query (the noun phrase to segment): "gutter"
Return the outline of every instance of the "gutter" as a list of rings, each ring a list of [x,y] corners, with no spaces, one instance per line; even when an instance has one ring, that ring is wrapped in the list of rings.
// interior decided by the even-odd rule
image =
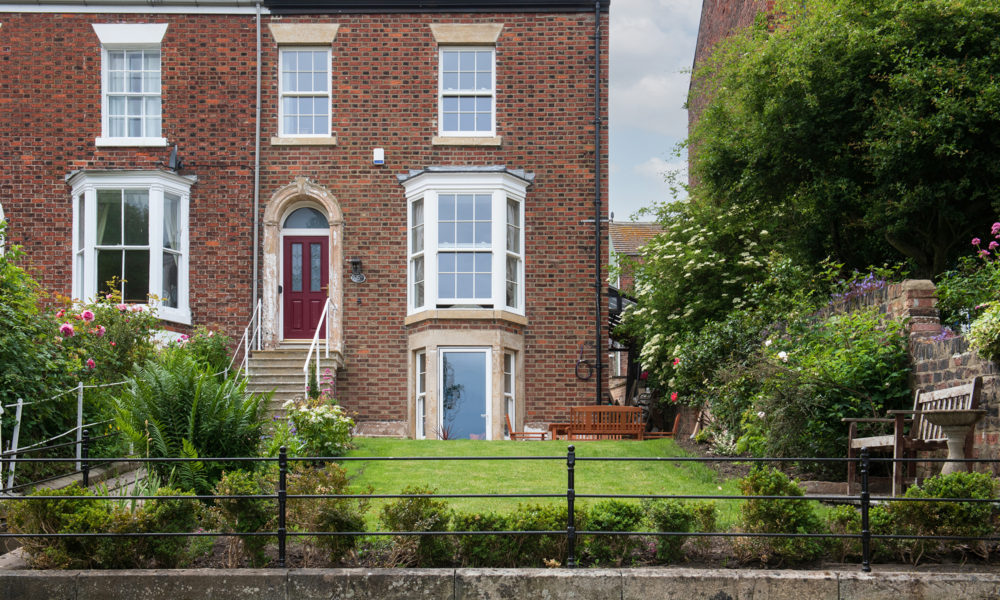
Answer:
[[[595,286],[596,304],[595,327],[595,361],[596,383],[595,396],[597,405],[602,405],[603,389],[603,367],[602,356],[605,343],[603,334],[602,303],[602,291],[604,284],[602,276],[601,231],[602,224],[601,203],[601,103],[600,99],[601,79],[601,65],[600,61],[601,41],[600,21],[601,17],[601,0],[595,0],[594,5],[595,24],[594,37],[594,83],[595,113],[594,117],[595,143],[594,221],[595,227]]]
[[[260,175],[261,127],[261,91],[262,87],[261,48],[261,5],[259,0],[256,4],[256,98],[254,172],[253,212],[253,247],[252,282],[252,298],[250,309],[252,316],[257,304],[259,295],[258,284],[259,260],[260,249],[259,238]]]

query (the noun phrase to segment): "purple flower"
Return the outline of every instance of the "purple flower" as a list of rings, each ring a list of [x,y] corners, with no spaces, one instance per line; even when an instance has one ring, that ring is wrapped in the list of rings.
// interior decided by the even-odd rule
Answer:
[[[988,247],[990,251],[995,251],[1000,245],[997,241],[991,241]]]
[[[979,256],[984,257],[984,258],[990,256],[990,253],[986,250],[982,250],[979,252]]]
[[[1000,222],[997,222],[992,225],[991,232],[994,236],[1000,236]]]
[[[981,242],[980,238],[976,237],[975,237],[971,240],[971,244],[978,247],[979,246]]]

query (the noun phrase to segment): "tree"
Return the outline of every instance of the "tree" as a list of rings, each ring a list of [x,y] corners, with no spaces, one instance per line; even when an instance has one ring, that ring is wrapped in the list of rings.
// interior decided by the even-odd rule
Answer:
[[[710,97],[691,134],[693,188],[691,202],[713,205],[723,211],[740,210],[747,230],[770,230],[772,243],[782,244],[795,260],[810,264],[828,256],[853,268],[908,259],[918,276],[931,276],[948,269],[974,233],[1000,209],[1000,2],[977,0],[811,0],[780,3],[770,20],[761,19],[749,30],[721,42],[705,65],[696,72],[696,91]]]

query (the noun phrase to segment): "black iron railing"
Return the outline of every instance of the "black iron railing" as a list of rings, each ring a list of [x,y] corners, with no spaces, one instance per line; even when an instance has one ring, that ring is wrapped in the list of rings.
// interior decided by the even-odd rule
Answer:
[[[871,458],[867,449],[863,449],[858,459],[833,458],[660,457],[577,457],[575,447],[570,445],[565,456],[504,456],[424,457],[288,457],[284,448],[274,457],[178,458],[101,458],[102,463],[127,462],[140,463],[223,462],[234,463],[277,462],[278,478],[275,493],[255,495],[30,495],[0,495],[0,499],[10,501],[71,500],[193,500],[255,499],[276,501],[276,529],[272,531],[242,532],[56,533],[1,533],[0,538],[123,537],[178,536],[203,537],[251,537],[270,536],[276,538],[278,567],[286,566],[288,537],[321,536],[428,536],[565,535],[567,543],[567,568],[577,567],[577,544],[580,536],[645,536],[856,539],[861,542],[861,570],[868,573],[871,569],[872,540],[1000,541],[998,536],[893,535],[872,533],[868,514],[874,502],[998,503],[998,499],[873,496],[870,492],[869,475],[872,462],[927,462],[996,463],[1000,460],[966,459],[961,460],[925,458],[914,459]],[[770,496],[766,495],[578,494],[575,488],[575,468],[577,462],[767,463],[841,462],[859,460],[861,484],[858,496],[832,495]],[[594,499],[750,500],[850,502],[860,507],[861,533],[780,533],[697,531],[615,531],[577,530],[574,516],[576,500],[581,498]],[[566,490],[550,493],[433,494],[288,494],[287,484],[288,464],[295,461],[344,463],[364,461],[564,461],[566,465]],[[567,506],[566,527],[558,530],[460,531],[288,531],[287,502],[292,499],[398,499],[403,498],[467,499],[472,498],[512,499],[545,498],[564,498]],[[88,486],[91,465],[87,445],[92,438],[85,434],[82,439],[84,446],[80,473],[84,487]],[[17,462],[68,462],[76,458],[18,458]]]

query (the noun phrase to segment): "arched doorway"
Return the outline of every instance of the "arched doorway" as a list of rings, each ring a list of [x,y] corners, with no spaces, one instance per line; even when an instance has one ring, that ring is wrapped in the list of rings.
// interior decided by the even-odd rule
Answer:
[[[341,358],[343,349],[342,326],[343,221],[339,202],[328,190],[311,182],[307,178],[299,177],[291,184],[280,189],[273,194],[265,210],[263,229],[262,314],[262,331],[264,343],[269,348],[277,347],[283,340],[312,339],[318,317],[326,298],[331,299],[327,319],[329,324],[319,338],[329,340],[331,351]]]
[[[286,340],[312,340],[318,327],[322,327],[321,336],[327,324],[320,325],[323,309],[328,298],[329,276],[329,224],[323,213],[311,206],[301,206],[290,211],[284,219],[281,231],[281,283],[279,287],[281,299],[281,339]]]

